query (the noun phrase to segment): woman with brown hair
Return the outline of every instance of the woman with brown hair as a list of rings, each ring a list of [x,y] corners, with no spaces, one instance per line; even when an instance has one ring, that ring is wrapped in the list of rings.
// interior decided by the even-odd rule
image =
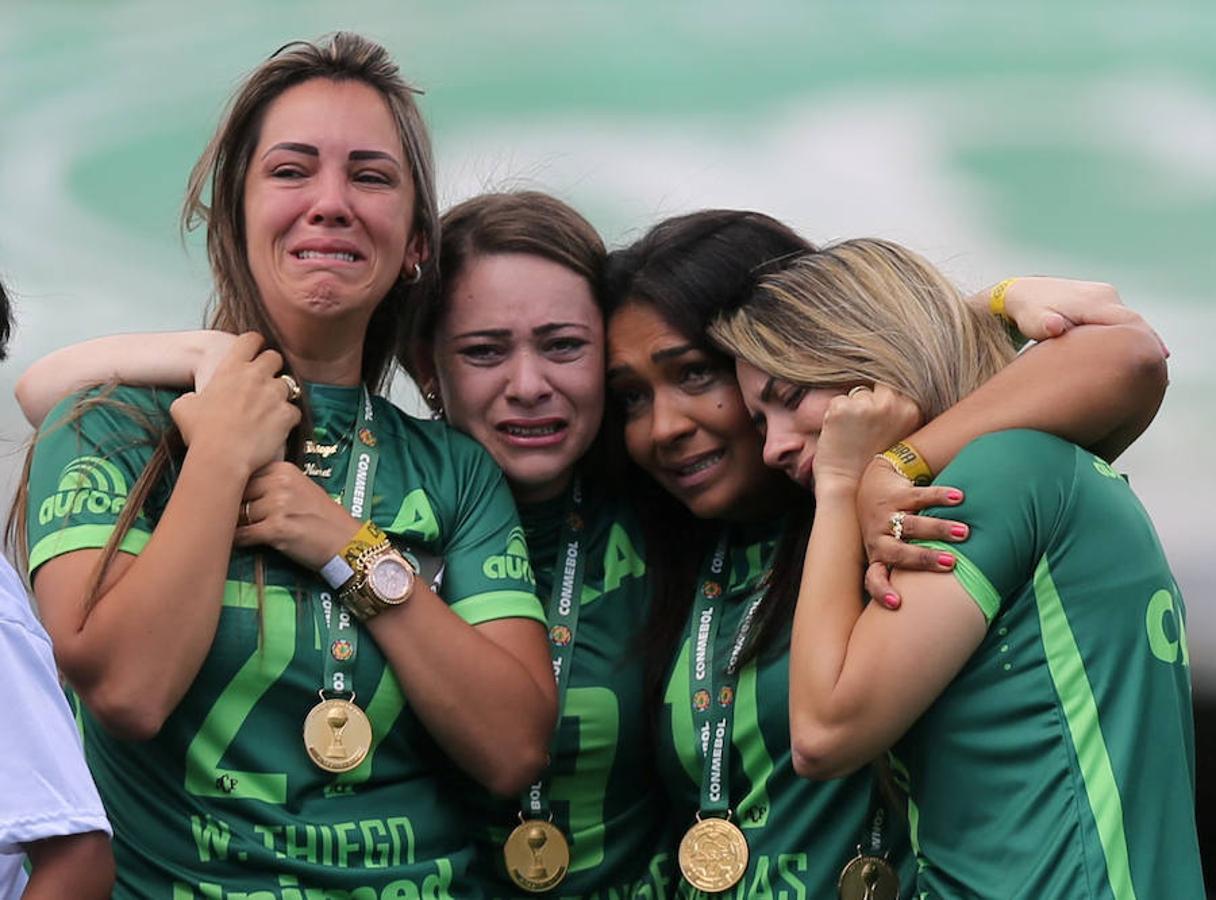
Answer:
[[[32,582],[61,667],[80,700],[87,755],[115,828],[120,896],[346,892],[469,895],[467,823],[441,785],[448,758],[496,793],[518,792],[542,766],[553,718],[553,679],[521,530],[503,476],[479,447],[441,424],[413,421],[371,392],[384,386],[416,283],[432,276],[437,227],[428,139],[411,93],[383,48],[355,35],[339,34],[317,44],[295,43],[279,51],[244,81],[192,176],[185,219],[205,221],[216,288],[214,325],[243,335],[233,343],[204,389],[182,394],[123,387],[76,397],[52,413],[33,450],[26,521]]]

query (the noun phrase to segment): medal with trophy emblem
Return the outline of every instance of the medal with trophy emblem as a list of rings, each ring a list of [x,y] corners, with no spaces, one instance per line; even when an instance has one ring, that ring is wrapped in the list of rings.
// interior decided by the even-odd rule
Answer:
[[[558,698],[558,716],[550,746],[550,755],[552,759],[562,718],[577,633],[584,577],[585,557],[582,546],[584,523],[581,477],[576,476],[572,484],[563,521],[557,567],[546,613],[549,630],[550,647]],[[521,801],[520,824],[509,834],[502,848],[507,873],[512,882],[521,889],[535,893],[547,892],[557,886],[564,879],[570,864],[569,842],[559,827],[554,824],[548,798],[549,785],[547,771],[522,794]]]
[[[737,664],[763,593],[755,597],[744,615],[726,665],[715,668],[717,634],[730,580],[728,568],[729,536],[725,529],[702,574],[692,610],[690,637],[689,693],[695,733],[701,735],[702,772],[699,809],[694,823],[683,836],[678,849],[678,863],[685,880],[700,892],[717,893],[732,889],[746,872],[750,856],[746,836],[732,820],[729,785],[731,736],[733,729],[735,689],[738,676]]]

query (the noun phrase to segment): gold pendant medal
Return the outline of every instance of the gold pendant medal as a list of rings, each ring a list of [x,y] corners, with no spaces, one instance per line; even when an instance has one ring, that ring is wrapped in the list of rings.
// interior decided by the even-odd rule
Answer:
[[[538,893],[550,890],[563,880],[569,868],[570,854],[568,843],[561,831],[550,822],[539,819],[528,819],[514,828],[504,843],[503,852],[507,872],[514,884],[526,891]]]
[[[726,818],[707,817],[697,821],[686,833],[680,843],[678,851],[679,866],[684,877],[694,888],[707,893],[715,893],[730,889],[741,879],[748,865],[749,853],[746,839],[741,830]]]
[[[303,739],[309,756],[315,765],[328,772],[341,773],[356,768],[364,759],[370,750],[372,739],[372,728],[367,715],[351,701],[343,699],[324,699],[310,710],[304,722]]]
[[[838,882],[838,893],[841,900],[897,900],[899,893],[899,881],[895,870],[887,860],[878,856],[859,854],[842,869]]]

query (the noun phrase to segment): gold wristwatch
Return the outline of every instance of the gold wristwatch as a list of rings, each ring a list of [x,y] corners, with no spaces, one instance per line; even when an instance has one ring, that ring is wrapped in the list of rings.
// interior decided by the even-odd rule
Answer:
[[[338,596],[360,621],[365,621],[388,609],[403,605],[410,599],[415,585],[417,570],[414,564],[385,539],[364,549],[348,561],[354,574],[339,590]]]

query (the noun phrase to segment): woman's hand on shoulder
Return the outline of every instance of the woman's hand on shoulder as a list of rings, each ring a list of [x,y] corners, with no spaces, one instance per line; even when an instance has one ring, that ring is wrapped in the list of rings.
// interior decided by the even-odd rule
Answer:
[[[319,570],[343,548],[361,526],[326,491],[291,462],[278,461],[270,463],[255,473],[248,483],[243,497],[239,522],[234,539],[235,545],[244,547],[258,545],[270,546],[308,569]]]
[[[201,443],[219,458],[223,458],[251,473],[281,456],[287,436],[300,420],[300,409],[288,399],[288,387],[278,375],[284,365],[281,355],[272,350],[262,350],[263,340],[257,333],[246,333],[237,338],[215,368],[213,376],[204,390],[185,393],[172,404],[170,412],[187,446],[193,448]]]
[[[1168,356],[1168,348],[1138,313],[1124,305],[1116,288],[1108,283],[1039,276],[1017,277],[1007,287],[1004,297],[1004,312],[1020,333],[1030,340],[1041,341],[1060,336],[1078,325],[1130,325],[1142,327],[1155,335],[1163,355]],[[974,302],[988,310],[990,292],[982,292]]]
[[[813,461],[814,482],[817,493],[840,488],[854,490],[873,456],[914,431],[922,421],[920,411],[910,399],[885,385],[879,384],[873,388],[855,387],[847,393],[834,397],[828,404]]]
[[[955,542],[965,541],[969,533],[968,526],[961,521],[916,515],[916,511],[935,506],[956,506],[964,500],[963,493],[955,488],[943,485],[915,486],[882,458],[871,458],[857,489],[857,513],[868,562],[865,578],[865,589],[870,596],[891,609],[899,608],[901,598],[891,583],[890,572],[891,568],[939,572],[950,571],[955,563],[952,555],[930,547],[909,545],[906,541],[916,539]],[[899,537],[894,534],[895,522],[899,522]]]

